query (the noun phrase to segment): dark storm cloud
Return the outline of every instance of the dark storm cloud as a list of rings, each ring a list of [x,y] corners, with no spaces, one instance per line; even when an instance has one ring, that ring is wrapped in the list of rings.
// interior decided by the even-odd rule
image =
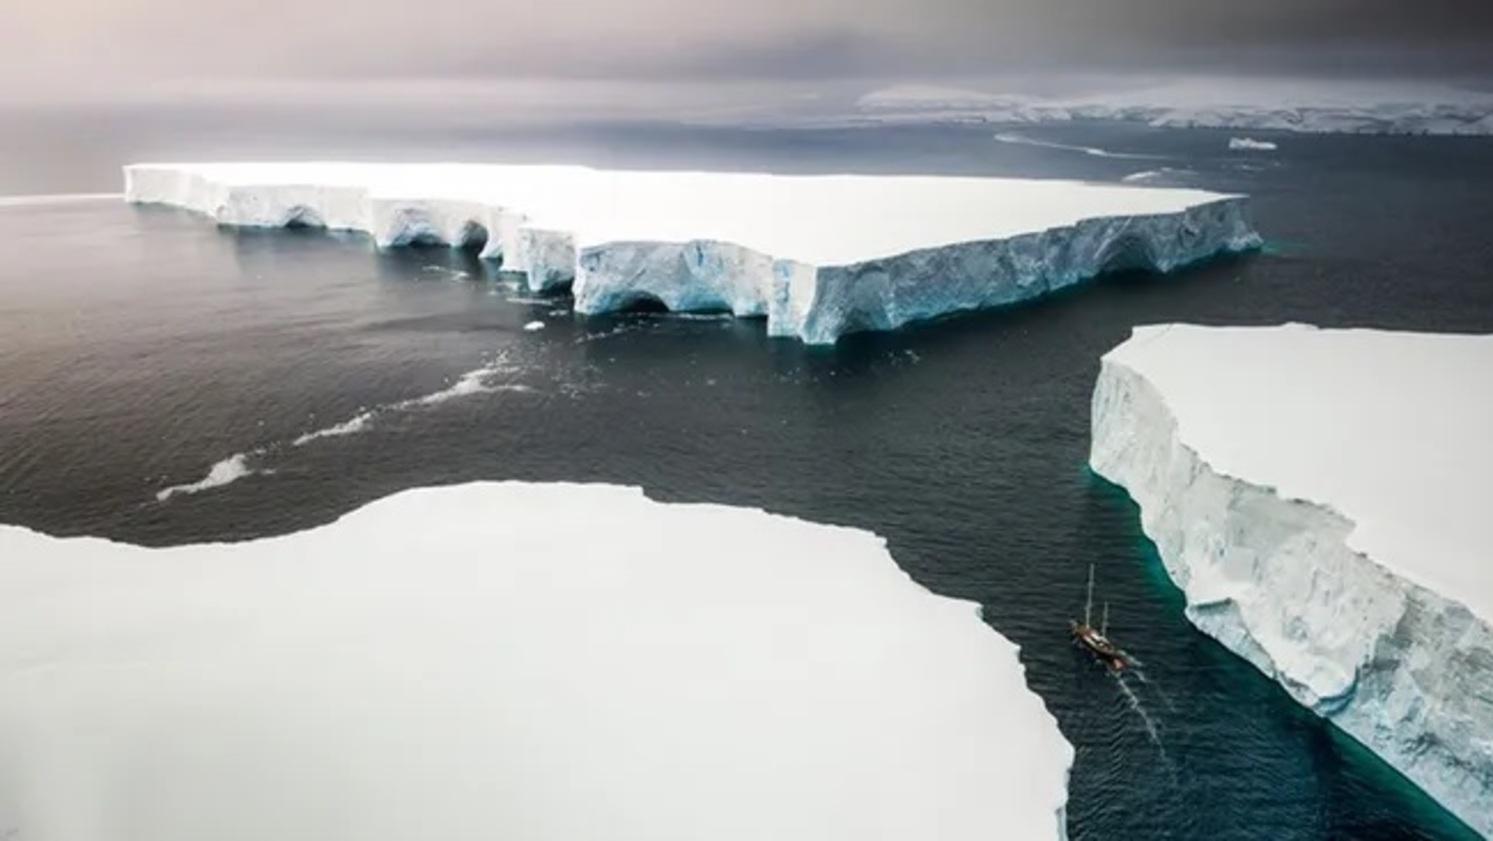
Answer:
[[[98,90],[152,80],[212,79],[477,77],[704,78],[881,78],[1059,68],[1164,69],[1177,66],[1265,70],[1297,68],[1369,74],[1401,68],[1452,69],[1493,64],[1493,3],[1488,0],[849,0],[627,0],[469,0],[314,2],[295,0],[11,0],[0,35],[0,90]]]

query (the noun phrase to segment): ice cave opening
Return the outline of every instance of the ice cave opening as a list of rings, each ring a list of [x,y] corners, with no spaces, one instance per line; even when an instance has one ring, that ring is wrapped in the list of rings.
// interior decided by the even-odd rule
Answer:
[[[628,296],[618,308],[618,312],[649,314],[670,313],[671,309],[663,300],[656,296],[645,292],[634,292]]]
[[[486,226],[474,220],[469,220],[463,225],[453,245],[458,248],[475,253],[480,253],[486,246],[489,240],[489,232]]]
[[[296,205],[286,212],[283,227],[291,229],[323,229],[327,227],[323,217],[313,208],[303,205]]]
[[[1106,247],[1099,261],[1099,275],[1135,273],[1153,273],[1157,271],[1157,262],[1145,238],[1134,234],[1126,234],[1116,239]]]

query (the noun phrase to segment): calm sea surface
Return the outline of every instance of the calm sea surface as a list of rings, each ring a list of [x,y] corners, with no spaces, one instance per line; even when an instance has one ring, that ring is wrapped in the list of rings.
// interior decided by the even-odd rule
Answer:
[[[247,538],[307,528],[401,488],[484,479],[601,481],[640,485],[658,500],[730,502],[884,534],[898,563],[931,590],[981,602],[989,624],[1020,644],[1030,680],[1077,749],[1069,811],[1074,839],[1466,839],[1471,833],[1360,747],[1294,704],[1269,680],[1191,628],[1126,495],[1086,470],[1089,400],[1100,356],[1142,322],[1270,324],[1286,321],[1440,331],[1493,331],[1493,140],[1279,136],[1279,153],[1228,153],[1229,133],[1086,125],[1013,130],[1030,139],[1155,157],[1109,157],[1049,146],[994,141],[987,127],[741,130],[620,125],[577,129],[384,133],[372,141],[350,128],[322,127],[301,136],[234,130],[231,120],[143,131],[124,121],[54,114],[12,121],[0,144],[0,195],[119,190],[116,166],[126,159],[289,156],[566,161],[629,165],[823,171],[1023,174],[1105,180],[1165,168],[1157,183],[1251,193],[1266,251],[1169,277],[1117,276],[1033,305],[948,319],[895,333],[849,337],[832,350],[765,338],[761,322],[644,313],[592,320],[573,316],[565,299],[533,300],[466,256],[437,248],[378,254],[363,236],[222,230],[188,213],[106,200],[0,205],[0,522],[156,545]],[[1088,565],[1112,610],[1112,631],[1145,667],[1119,681],[1070,646],[1065,623],[1081,606]]]

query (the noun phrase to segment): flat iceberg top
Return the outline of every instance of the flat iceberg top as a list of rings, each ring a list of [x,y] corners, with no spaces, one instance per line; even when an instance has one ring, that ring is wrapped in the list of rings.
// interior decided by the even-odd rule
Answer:
[[[283,185],[360,188],[372,197],[467,201],[506,208],[528,217],[527,226],[574,233],[579,248],[610,242],[687,242],[699,240],[728,242],[774,257],[820,266],[839,266],[955,243],[997,239],[1069,225],[1093,217],[1175,213],[1228,196],[1198,190],[1150,188],[1052,180],[959,177],[838,175],[800,176],[748,173],[603,170],[566,165],[426,164],[303,162],[259,163],[136,164],[131,170],[162,170],[197,176],[218,185],[247,187]]]
[[[933,595],[908,579],[873,534],[724,506],[663,504],[616,486],[503,483],[403,491],[314,530],[244,543],[146,549],[89,538],[59,539],[0,525],[0,787],[0,821],[38,839],[367,838],[641,839],[1058,838],[1072,753],[1039,698],[1027,689],[1015,646],[983,624],[974,605]]]
[[[1206,327],[1179,324],[1137,327],[1132,337],[1103,358],[1133,370],[1155,387],[1178,423],[1178,438],[1217,471],[1256,485],[1272,487],[1283,496],[1328,505],[1355,523],[1348,545],[1389,568],[1488,619],[1493,618],[1493,564],[1489,563],[1487,518],[1493,504],[1488,482],[1493,473],[1493,337],[1366,330],[1325,330],[1298,324],[1266,328]]]

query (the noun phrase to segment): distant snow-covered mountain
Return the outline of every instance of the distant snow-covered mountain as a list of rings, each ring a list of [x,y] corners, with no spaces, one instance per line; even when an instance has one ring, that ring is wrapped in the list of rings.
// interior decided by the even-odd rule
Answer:
[[[1043,123],[1084,119],[1133,121],[1161,127],[1206,127],[1322,133],[1493,135],[1493,92],[1441,83],[1280,79],[1195,78],[1076,95],[1044,97],[918,84],[900,84],[867,93],[855,102],[859,117],[880,121],[969,121],[1011,123]]]

